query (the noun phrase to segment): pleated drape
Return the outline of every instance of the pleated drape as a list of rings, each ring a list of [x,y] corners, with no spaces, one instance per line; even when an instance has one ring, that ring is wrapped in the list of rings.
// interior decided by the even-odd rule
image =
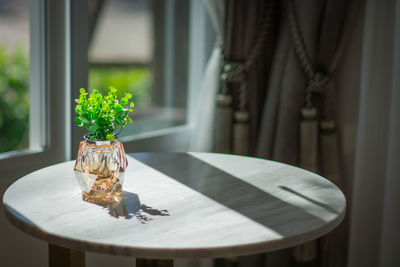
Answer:
[[[302,70],[296,57],[290,37],[285,1],[278,1],[276,8],[277,14],[274,18],[274,22],[265,51],[257,62],[257,66],[248,73],[249,112],[250,116],[249,145],[250,155],[279,161],[299,166],[300,160],[299,125],[301,117],[301,112],[304,102],[307,79]],[[337,141],[336,149],[340,149],[341,120],[337,121],[337,111],[340,107],[341,103],[335,100],[337,88],[333,87],[335,83],[337,68],[342,59],[343,53],[357,17],[362,11],[356,12],[360,1],[330,0],[296,0],[295,2],[299,25],[309,57],[315,69],[329,75],[331,80],[330,92],[323,96],[317,94],[313,95],[313,102],[318,109],[323,109],[323,104],[329,103],[331,112],[338,129],[338,138],[326,138],[324,143],[333,144]],[[258,1],[228,0],[226,7],[226,17],[225,60],[236,62],[244,62],[257,35],[257,27],[262,19],[262,10],[269,2],[262,0]],[[326,266],[344,266],[346,261],[347,239],[347,229],[345,225],[317,242],[318,255],[313,264],[322,263]],[[292,249],[288,249],[277,252],[243,258],[238,259],[239,266],[248,266],[251,261],[253,266],[296,266],[296,262],[292,256]],[[233,86],[232,94],[234,109],[238,103],[238,88]],[[346,182],[337,182],[346,193]],[[317,171],[321,171],[322,162],[319,156]]]

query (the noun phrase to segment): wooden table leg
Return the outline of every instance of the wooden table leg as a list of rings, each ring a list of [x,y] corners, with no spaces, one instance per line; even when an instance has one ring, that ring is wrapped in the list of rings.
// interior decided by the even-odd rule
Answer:
[[[136,267],[173,267],[173,260],[164,260],[148,259],[144,259],[136,258]]]
[[[85,252],[66,248],[49,243],[49,267],[85,267]]]

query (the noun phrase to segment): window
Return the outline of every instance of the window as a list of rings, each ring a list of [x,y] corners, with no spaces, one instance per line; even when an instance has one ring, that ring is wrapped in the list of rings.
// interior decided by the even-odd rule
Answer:
[[[34,170],[69,158],[68,150],[70,134],[68,132],[70,128],[67,107],[70,97],[66,89],[66,40],[65,36],[66,26],[65,5],[63,1],[27,0],[7,1],[1,4],[1,8],[17,6],[9,22],[4,12],[0,12],[0,17],[5,16],[1,22],[11,28],[13,33],[1,35],[2,44],[9,42],[17,47],[21,54],[16,61],[7,64],[7,68],[11,68],[12,79],[4,87],[4,79],[0,78],[1,89],[9,95],[4,98],[13,100],[12,105],[22,105],[16,102],[17,98],[14,93],[7,93],[11,89],[15,90],[18,86],[25,88],[23,101],[25,105],[24,113],[18,115],[18,108],[14,117],[23,119],[23,124],[9,136],[1,128],[0,137],[9,140],[18,136],[24,136],[18,144],[7,148],[8,152],[0,153],[0,168],[2,172],[2,183],[6,179],[13,179]],[[19,40],[23,40],[23,44],[18,48]],[[11,124],[7,123],[7,127],[11,128]],[[5,112],[12,112],[10,108]],[[16,36],[25,36],[17,39]],[[0,116],[4,117],[3,110]],[[22,61],[24,68],[20,67]],[[16,20],[22,19],[23,23]],[[19,16],[16,12],[22,12]]]
[[[188,35],[189,1],[180,1],[116,0],[114,1],[89,1],[89,88],[95,88],[105,91],[109,86],[113,86],[124,92],[129,92],[134,96],[135,106],[135,122],[127,127],[122,133],[124,137],[186,124],[187,91]]]
[[[132,90],[141,90],[137,94],[135,122],[122,139],[128,152],[143,151],[168,151],[187,150],[190,139],[193,104],[199,92],[193,85],[198,83],[213,43],[213,39],[208,36],[213,34],[208,20],[200,17],[206,14],[202,1],[170,0],[149,0],[121,1],[121,5],[131,4],[130,8],[113,7],[118,1],[80,1],[76,0],[56,1],[36,0],[9,1],[24,10],[25,22],[25,52],[30,51],[25,67],[29,72],[29,82],[25,79],[27,86],[25,101],[29,103],[28,118],[24,118],[25,133],[19,144],[6,150],[24,149],[23,151],[0,153],[0,167],[4,175],[8,174],[15,177],[50,164],[74,158],[78,144],[82,138],[82,133],[71,122],[74,115],[74,100],[79,88],[88,86],[88,80],[94,85],[96,78],[105,79],[99,73],[107,71],[116,76],[122,75],[118,82],[125,79],[133,83]],[[135,38],[142,38],[142,43],[132,42],[128,48],[136,43],[143,48],[124,49],[125,54],[110,54],[108,46],[96,45],[96,42],[106,43],[107,37],[107,18],[112,20],[114,12],[124,12],[132,15],[120,18],[130,20],[135,17],[141,22],[129,22],[129,26],[137,24],[136,32],[132,33]],[[91,6],[95,2],[106,2],[99,14],[95,15]],[[97,16],[97,21],[90,38],[89,22]],[[0,41],[4,41],[8,36],[0,36]],[[126,78],[126,71],[134,76]],[[126,34],[128,27],[122,27]],[[30,7],[21,6],[23,2]],[[0,23],[6,21],[0,18]],[[2,130],[0,137],[4,135]]]
[[[0,153],[15,150],[25,149],[29,147],[29,47],[29,0],[20,0],[16,1],[6,1],[0,5],[0,108]]]

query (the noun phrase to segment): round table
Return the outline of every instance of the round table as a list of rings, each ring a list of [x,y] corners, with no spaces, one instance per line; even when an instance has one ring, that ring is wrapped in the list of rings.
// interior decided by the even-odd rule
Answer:
[[[123,186],[124,196],[123,206],[113,210],[83,201],[79,185],[73,171],[73,161],[58,164],[36,171],[21,178],[9,187],[3,196],[3,206],[8,219],[21,230],[58,247],[76,250],[158,259],[189,258],[205,257],[209,258],[239,256],[277,250],[301,244],[326,234],[340,224],[344,217],[346,201],[342,192],[328,180],[314,173],[292,166],[272,161],[249,157],[211,153],[160,153],[129,154],[128,159],[129,164]]]

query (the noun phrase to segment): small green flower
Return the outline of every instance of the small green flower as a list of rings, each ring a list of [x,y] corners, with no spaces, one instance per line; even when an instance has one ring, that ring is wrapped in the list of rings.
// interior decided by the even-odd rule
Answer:
[[[121,105],[126,105],[128,103],[128,99],[124,97],[122,98],[121,99]]]
[[[112,134],[107,134],[106,136],[106,140],[111,141],[113,141],[115,138],[116,137]]]
[[[123,108],[121,104],[116,104],[115,106],[115,110],[119,112],[123,110]]]

